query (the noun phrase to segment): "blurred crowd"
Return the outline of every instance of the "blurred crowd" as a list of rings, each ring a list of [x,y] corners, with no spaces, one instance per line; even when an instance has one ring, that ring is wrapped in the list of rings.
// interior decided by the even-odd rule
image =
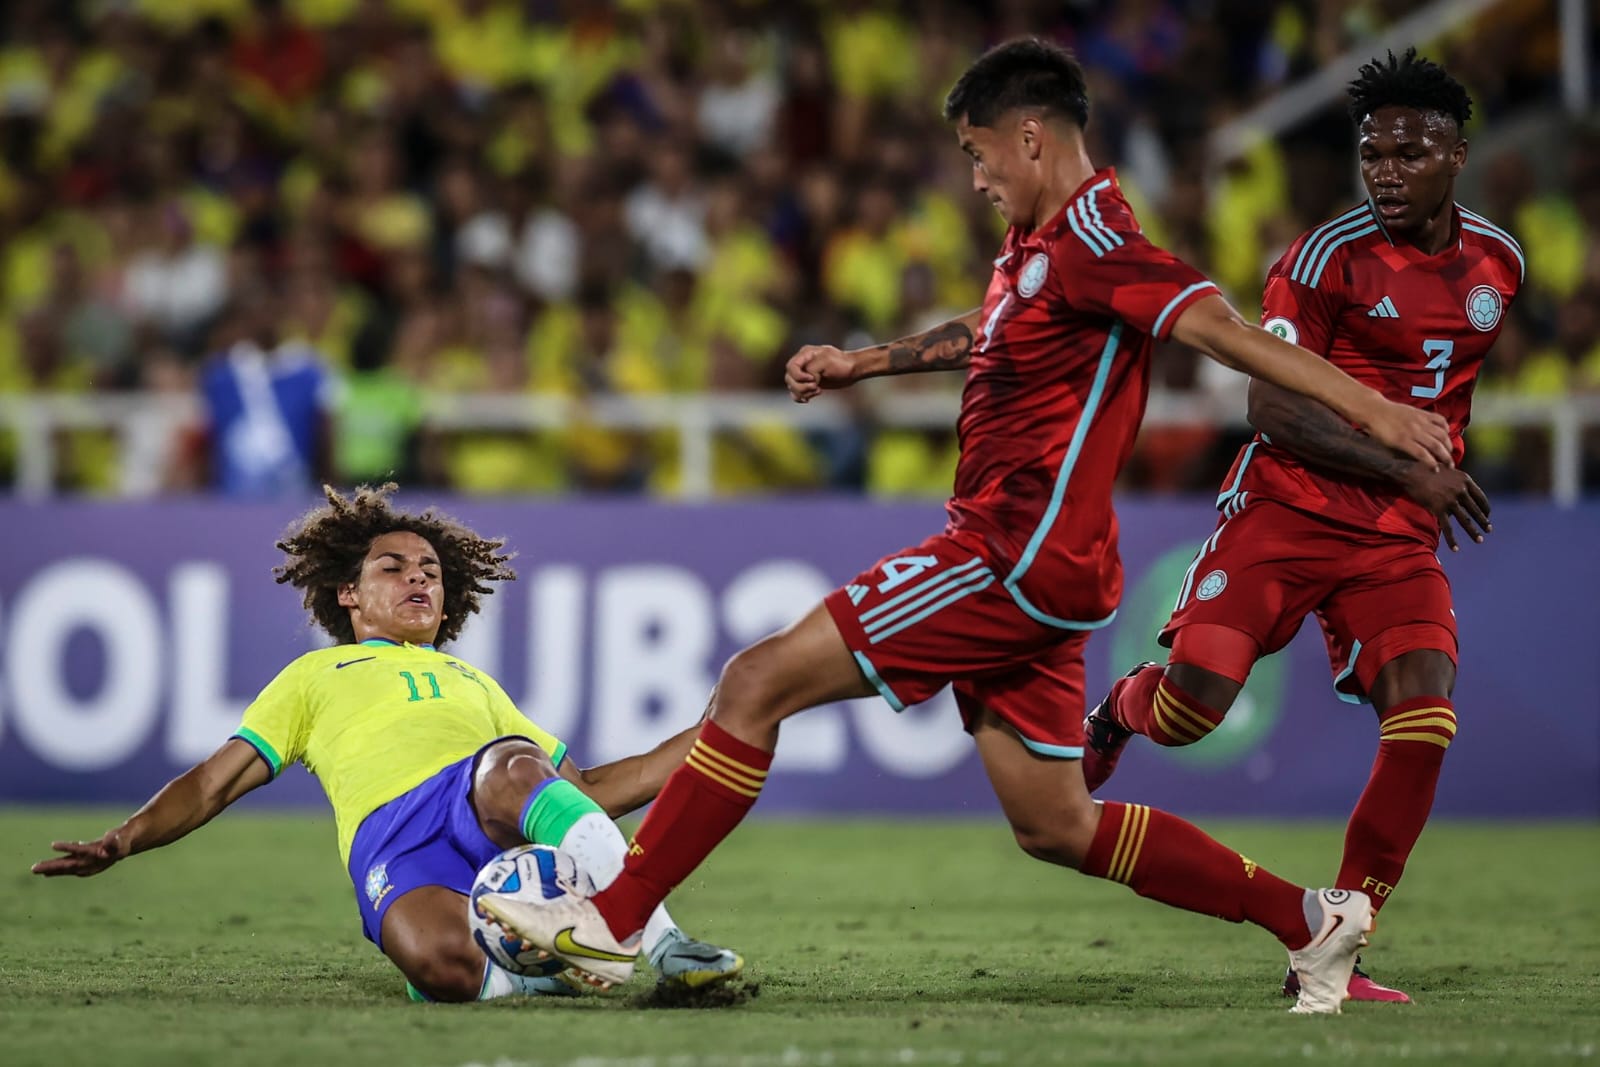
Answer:
[[[1338,102],[1286,136],[1260,140],[1221,168],[1207,157],[1208,131],[1367,38],[1414,5],[1356,0],[1000,0],[991,4],[933,0],[7,0],[0,20],[0,400],[35,393],[154,393],[198,397],[193,424],[132,442],[88,428],[60,432],[55,479],[61,491],[144,493],[208,488],[242,496],[386,477],[473,493],[592,491],[672,492],[683,479],[676,434],[605,427],[581,414],[594,399],[780,390],[782,361],[801,343],[857,345],[913,332],[978,304],[1001,229],[938,113],[945,90],[983,47],[1025,32],[1071,45],[1091,72],[1091,155],[1114,164],[1150,235],[1215,277],[1242,309],[1256,306],[1264,271],[1292,238],[1354,200],[1353,134]],[[1520,236],[1530,280],[1483,377],[1482,390],[1548,397],[1600,386],[1600,145],[1593,131],[1572,131],[1558,166],[1531,150],[1474,154],[1483,194],[1471,205]],[[731,493],[827,488],[937,497],[948,490],[956,452],[952,433],[882,427],[872,387],[842,395],[848,426],[807,432],[777,421],[717,433],[712,453],[715,490]],[[1475,94],[1474,138],[1557,101],[1559,43],[1550,2],[1500,4],[1478,22],[1428,46]],[[1174,345],[1158,353],[1157,386],[1202,401],[1212,417],[1146,431],[1126,480],[1134,489],[1210,489],[1231,458],[1242,383]],[[547,395],[579,401],[579,417],[555,431],[430,426],[425,412],[446,394]],[[1487,429],[1470,442],[1488,488],[1539,490],[1551,476],[1540,432]],[[12,483],[22,461],[16,436],[0,431],[0,482]],[[925,375],[873,387],[952,391],[960,376]]]

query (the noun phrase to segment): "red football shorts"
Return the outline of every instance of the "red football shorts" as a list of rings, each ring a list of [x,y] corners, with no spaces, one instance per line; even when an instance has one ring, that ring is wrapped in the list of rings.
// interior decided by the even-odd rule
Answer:
[[[864,674],[896,711],[930,698],[948,683],[953,687],[966,729],[971,732],[981,709],[987,709],[1015,729],[1029,749],[1047,756],[1081,758],[1085,683],[1083,654],[1088,632],[1050,627],[1026,615],[1003,586],[1004,570],[995,568],[968,542],[942,533],[886,558],[823,600]]]
[[[1269,500],[1248,500],[1242,507],[1225,509],[1213,535],[1202,545],[1181,586],[1172,617],[1159,638],[1170,649],[1178,629],[1195,623],[1230,627],[1254,639],[1260,657],[1280,650],[1293,638],[1306,614],[1316,614],[1325,636],[1336,692],[1348,702],[1363,702],[1381,668],[1405,652],[1438,650],[1457,660],[1458,641],[1449,583],[1433,551],[1421,542],[1390,534],[1360,531]],[[1194,665],[1241,678],[1251,665],[1213,664],[1198,662]]]

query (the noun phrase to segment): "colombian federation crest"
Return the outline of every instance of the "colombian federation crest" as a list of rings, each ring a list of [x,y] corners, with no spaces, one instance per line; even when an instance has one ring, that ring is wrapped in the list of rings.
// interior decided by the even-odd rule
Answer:
[[[1017,291],[1022,298],[1030,298],[1038,293],[1043,287],[1048,271],[1048,256],[1041,252],[1031,257],[1024,266],[1019,277]]]
[[[1226,588],[1228,580],[1226,573],[1221,570],[1214,570],[1205,576],[1199,584],[1196,594],[1198,599],[1208,601],[1216,597]]]
[[[1469,321],[1477,329],[1484,332],[1494,329],[1499,323],[1503,313],[1503,303],[1500,293],[1489,285],[1480,285],[1473,288],[1469,293],[1466,300],[1466,310]]]

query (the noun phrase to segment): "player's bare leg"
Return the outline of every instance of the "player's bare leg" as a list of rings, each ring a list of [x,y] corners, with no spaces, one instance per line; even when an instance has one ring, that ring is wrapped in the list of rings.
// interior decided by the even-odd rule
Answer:
[[[466,896],[442,886],[430,885],[414,889],[395,900],[384,915],[381,930],[383,952],[403,972],[411,987],[428,1000],[462,1002],[514,995],[572,995],[576,990],[560,978],[516,976],[490,963],[474,942],[468,918]]]
[[[672,774],[636,834],[620,877],[590,900],[567,898],[527,912],[514,922],[515,933],[602,981],[622,982],[632,970],[617,959],[637,950],[638,935],[661,900],[690,874],[742,820],[758,798],[770,766],[782,720],[819,704],[874,694],[825,607],[820,604],[799,621],[737,654],[724,668],[712,698],[708,717],[685,763]]]
[[[1370,906],[1364,894],[1335,890],[1309,891],[1279,878],[1172,815],[1140,805],[1094,802],[1084,784],[1080,760],[1046,758],[1029,750],[1010,727],[985,710],[974,723],[974,737],[994,789],[1020,846],[1032,856],[1098,877],[1122,882],[1141,895],[1187,910],[1262,926],[1279,938],[1302,973],[1303,988],[1294,1010],[1311,1013],[1338,1012],[1357,953],[1370,926]]]
[[[770,752],[775,750],[782,720],[824,703],[878,695],[864,676],[827,609],[819,604],[794,624],[746,648],[731,659],[724,668],[710,702],[709,717],[723,729],[743,741]]]
[[[1091,793],[1098,790],[1111,776],[1129,740],[1139,733],[1168,748],[1187,745],[1208,737],[1232,706],[1260,649],[1248,635],[1220,626],[1197,624],[1179,629],[1168,664],[1143,663],[1114,683],[1106,698],[1085,717],[1084,779]],[[1201,666],[1200,662],[1224,666],[1224,671]]]
[[[572,854],[600,889],[610,884],[621,870],[629,846],[618,827],[594,802],[560,774],[543,749],[526,740],[506,739],[485,750],[474,773],[473,804],[486,837],[504,849],[529,841],[557,846]],[[730,980],[742,972],[744,960],[737,952],[688,937],[674,922],[664,906],[658,905],[647,920],[640,948],[663,980],[695,988]]]
[[[1417,650],[1401,654],[1378,670],[1369,694],[1380,725],[1379,748],[1369,781],[1349,820],[1337,887],[1363,890],[1371,896],[1375,913],[1387,902],[1426,823],[1446,749],[1455,731],[1455,717],[1451,700],[1456,673],[1454,662],[1443,651]],[[1380,985],[1358,969],[1350,980],[1351,999],[1402,1003],[1411,1000],[1405,992]],[[1293,972],[1285,981],[1286,994],[1299,991]]]
[[[481,827],[488,838],[501,848],[507,849],[533,840],[524,833],[523,816],[529,797],[537,790],[554,786],[560,777],[548,754],[532,742],[518,739],[505,739],[484,750],[475,771],[472,800]]]

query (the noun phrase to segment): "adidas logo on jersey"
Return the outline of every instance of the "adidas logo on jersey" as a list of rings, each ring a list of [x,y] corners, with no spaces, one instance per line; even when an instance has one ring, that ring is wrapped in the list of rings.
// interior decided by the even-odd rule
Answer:
[[[1390,297],[1386,296],[1367,313],[1368,317],[1387,318],[1399,318],[1398,312]]]

